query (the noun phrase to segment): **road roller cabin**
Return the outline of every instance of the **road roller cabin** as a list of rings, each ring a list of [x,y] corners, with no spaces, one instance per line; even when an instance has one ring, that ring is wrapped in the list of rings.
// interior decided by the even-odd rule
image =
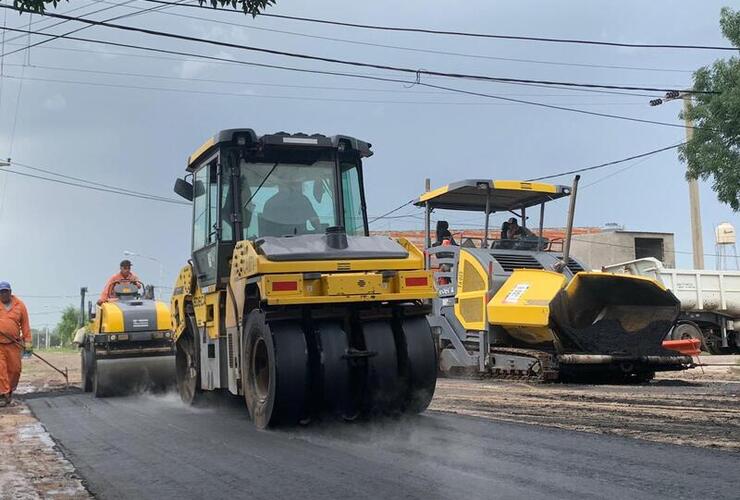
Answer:
[[[221,130],[189,157],[186,177],[176,181],[175,192],[193,202],[192,260],[180,271],[172,297],[172,323],[176,347],[177,384],[182,400],[192,405],[208,391],[225,390],[244,397],[250,416],[257,427],[306,422],[320,414],[348,419],[373,415],[424,411],[433,396],[437,374],[435,345],[425,315],[429,310],[424,301],[435,295],[431,275],[424,267],[424,254],[406,240],[369,235],[363,183],[363,160],[372,155],[371,144],[351,137],[279,133],[259,136],[251,129]]]

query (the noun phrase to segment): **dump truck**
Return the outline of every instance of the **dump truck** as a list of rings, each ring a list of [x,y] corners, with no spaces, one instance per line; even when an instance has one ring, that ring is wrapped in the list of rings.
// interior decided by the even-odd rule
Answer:
[[[407,240],[369,235],[363,178],[363,160],[372,155],[371,144],[352,137],[279,133],[259,136],[249,128],[222,130],[188,157],[186,178],[176,180],[175,192],[192,203],[192,260],[180,270],[171,301],[173,333],[176,343],[177,388],[184,403],[196,404],[214,390],[242,396],[255,427],[290,425],[324,416],[351,420],[358,417],[424,411],[433,396],[437,374],[435,345],[427,319],[430,300],[435,294],[431,273],[424,268],[424,254]]]
[[[703,350],[715,354],[727,354],[740,353],[740,271],[681,269],[665,268],[658,259],[648,257],[606,266],[602,269],[607,272],[615,272],[648,277],[654,279],[673,292],[681,302],[681,312],[677,323],[666,338],[668,340],[698,339]]]
[[[170,326],[170,312],[168,304],[154,299],[154,288],[139,282],[120,281],[111,284],[113,299],[96,305],[88,302],[87,324],[84,307],[87,288],[81,288],[80,316],[82,325],[75,333],[74,343],[80,347],[82,384],[84,392],[92,392],[96,398],[142,391],[165,391],[175,386],[175,358],[174,343]]]
[[[429,320],[438,342],[440,370],[447,375],[470,374],[543,381],[566,380],[640,382],[650,380],[656,371],[685,369],[693,364],[691,358],[663,348],[661,342],[679,315],[679,303],[675,296],[660,283],[650,278],[586,271],[581,263],[569,255],[578,178],[571,186],[512,180],[467,179],[425,192],[414,203],[425,210],[427,267],[433,268],[437,293]],[[464,238],[452,245],[454,238],[438,238],[433,246],[431,236],[431,216],[441,210],[473,212],[483,214],[483,238]],[[571,200],[565,239],[551,240],[543,236],[545,207],[549,203],[570,196]],[[490,215],[500,212],[512,218],[493,234],[490,229]],[[539,211],[539,226],[534,231],[530,228],[528,209]]]

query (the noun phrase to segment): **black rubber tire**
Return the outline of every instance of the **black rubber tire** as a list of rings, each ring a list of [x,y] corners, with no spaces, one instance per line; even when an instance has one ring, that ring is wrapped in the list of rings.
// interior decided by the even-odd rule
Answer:
[[[712,349],[699,326],[692,322],[684,321],[675,325],[671,331],[671,339],[674,340],[699,339],[700,343],[700,350],[707,352],[712,352]]]
[[[203,400],[203,392],[201,388],[200,365],[200,355],[199,344],[200,338],[195,319],[191,314],[185,319],[188,323],[188,327],[178,339],[175,345],[175,360],[176,384],[181,400],[188,405],[195,405]]]
[[[87,340],[83,345],[80,351],[81,357],[81,370],[82,388],[85,393],[92,392],[93,388],[92,367],[92,357],[93,353],[89,350],[93,348],[88,344]]]
[[[368,321],[362,326],[366,350],[375,354],[367,359],[367,395],[365,409],[369,414],[388,413],[394,413],[400,411],[403,405],[402,399],[406,388],[401,382],[396,344],[391,324],[387,321]]]
[[[322,393],[322,408],[328,412],[346,419],[354,419],[357,415],[358,409],[352,392],[351,373],[350,363],[346,356],[349,349],[349,342],[347,334],[343,329],[340,323],[335,321],[324,321],[317,324],[316,332],[319,343],[320,375],[320,381]]]
[[[290,320],[279,321],[268,325],[263,310],[254,310],[248,315],[243,332],[241,365],[245,401],[254,424],[260,430],[271,426],[296,424],[307,417],[309,377],[310,372],[307,343],[304,333],[297,322]]]
[[[435,390],[438,371],[437,353],[432,332],[426,318],[422,317],[404,319],[402,323],[403,337],[403,345],[402,354],[404,361],[407,380],[408,390],[405,400],[405,411],[412,413],[420,413],[426,410],[432,400]]]

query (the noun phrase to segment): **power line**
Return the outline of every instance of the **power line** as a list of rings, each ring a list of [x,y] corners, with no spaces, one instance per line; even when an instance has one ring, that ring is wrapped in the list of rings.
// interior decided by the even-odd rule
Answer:
[[[238,65],[244,64],[251,65],[257,64],[228,59],[216,58],[212,61],[208,56],[194,55],[199,58],[175,57],[170,57],[147,54],[137,54],[128,52],[104,51],[66,47],[53,47],[45,46],[41,49],[93,54],[98,55],[102,54],[159,60],[165,60],[181,62],[203,62],[207,64]],[[543,85],[505,83],[514,85],[562,90],[570,92],[593,94],[597,96],[608,95],[616,95],[655,98],[660,96],[653,94],[614,91],[594,89],[562,87]],[[511,94],[507,93],[502,95],[540,97],[560,97],[566,94],[535,94],[531,93],[521,94]],[[416,91],[416,93],[427,94],[445,94],[445,92],[428,91],[430,92]],[[338,87],[326,87],[327,89],[344,90],[360,90]],[[376,90],[371,91],[384,92],[398,92],[395,90]],[[354,74],[358,77],[375,76],[366,74]],[[76,37],[62,37],[68,40],[77,41]],[[218,80],[190,79],[197,81],[216,81]],[[135,49],[150,50],[142,47],[131,46]],[[273,84],[277,86],[294,87],[294,85],[285,85]],[[352,76],[349,74],[338,74],[338,76]],[[283,67],[276,67],[275,69],[291,69]],[[264,65],[269,69],[272,65]],[[331,72],[327,74],[335,74]]]
[[[569,39],[546,37],[522,36],[466,32],[443,30],[436,30],[425,28],[395,27],[344,22],[304,17],[273,14],[259,13],[258,16],[322,24],[373,30],[401,32],[422,33],[427,34],[510,40],[554,43],[579,44],[618,47],[676,49],[717,50],[739,50],[735,47],[725,46],[686,45],[668,44],[656,44],[634,43],[601,41],[584,39]],[[181,4],[180,7],[202,8],[233,13],[241,13],[232,9],[214,7],[191,4]],[[173,2],[162,0],[143,0],[152,3],[173,5]]]
[[[520,63],[550,65],[572,67],[581,67],[603,69],[628,70],[640,71],[659,72],[693,73],[693,70],[608,65],[604,64],[593,64],[513,58],[500,57],[440,50],[384,44],[302,33],[298,32],[246,25],[246,24],[213,19],[173,12],[166,12],[158,11],[157,13],[170,16],[209,22],[223,25],[240,27],[240,28],[302,37],[350,44],[422,53],[451,56],[475,59],[502,61]],[[181,5],[188,7],[192,5]]]
[[[306,89],[389,93],[407,93],[433,95],[447,95],[448,91],[416,91],[410,92],[408,88],[398,89],[383,89],[363,87],[346,87],[311,85],[285,84],[270,82],[260,82],[240,80],[226,80],[203,78],[188,78],[175,76],[127,72],[119,72],[67,67],[48,66],[35,64],[28,67],[36,69],[117,76],[137,77],[180,81],[224,84],[244,86],[249,85],[268,87]],[[527,97],[567,97],[574,94],[556,94],[508,93],[499,95]],[[597,97],[608,96],[611,92],[598,91]],[[615,93],[619,95],[634,96],[646,96],[646,94],[635,94]],[[55,47],[44,47],[48,49],[63,50],[77,50]],[[644,105],[644,101],[640,100],[630,104]],[[95,53],[100,52],[89,50],[79,50],[80,52]],[[4,64],[8,67],[21,67],[17,64]],[[184,61],[180,58],[164,58],[177,61]],[[123,53],[115,53],[121,55],[134,55]],[[619,103],[607,103],[611,104],[621,104]],[[578,91],[583,89],[575,89]]]
[[[433,106],[479,106],[483,105],[504,106],[524,105],[524,103],[497,103],[478,101],[428,101],[406,100],[382,100],[330,97],[315,97],[263,94],[250,94],[204,90],[199,90],[111,83],[61,79],[32,77],[24,76],[23,80],[32,81],[47,82],[108,88],[116,88],[137,90],[156,91],[190,94],[235,97],[253,99],[269,99],[299,101],[380,104],[418,105]],[[567,103],[573,105],[591,106],[616,105],[627,105],[644,106],[644,103],[604,102],[597,103]],[[10,75],[5,76],[10,79],[20,79],[21,77]],[[127,75],[120,72],[121,77]],[[320,89],[322,87],[307,87]]]
[[[117,24],[104,21],[96,21],[74,16],[69,16],[47,12],[43,15],[56,18],[75,20],[93,26],[99,26],[119,30],[146,34],[159,37],[206,44],[287,57],[358,67],[370,68],[398,72],[415,75],[418,81],[421,75],[504,83],[525,83],[590,88],[663,92],[669,92],[677,88],[664,88],[618,85],[609,85],[512,78],[483,75],[456,73],[418,69],[333,58],[285,51],[201,38],[175,33]],[[718,93],[711,91],[688,91],[692,93],[713,94]],[[10,6],[0,5],[1,8],[19,10]]]
[[[87,5],[80,6],[63,12],[63,14],[67,15],[73,12],[90,7],[98,3],[109,3],[107,2],[100,2],[95,0]],[[82,15],[90,15],[112,9],[119,6],[125,6],[126,2],[122,4],[108,4],[112,6],[85,13]],[[64,20],[38,28],[42,30],[47,30],[66,23],[71,22],[68,20]],[[50,19],[45,19],[42,15],[40,18],[29,24],[34,25],[44,22],[51,21]],[[24,35],[19,35],[19,36],[8,39],[9,43],[24,37]]]
[[[374,218],[369,221],[368,220],[368,225],[373,223],[379,220],[383,219],[387,217],[391,214],[411,204],[416,200],[412,199],[393,209],[387,212],[380,216]]]
[[[653,156],[647,156],[629,165],[609,174],[602,177],[594,181],[584,185],[580,188],[581,190],[589,187],[604,181],[621,173],[625,171],[633,168],[650,160]]]
[[[84,26],[59,35],[55,35],[50,39],[46,40],[42,40],[33,44],[28,43],[28,46],[5,54],[3,57],[11,55],[23,50],[29,49],[49,42],[67,35],[73,34],[88,28],[93,24],[89,24],[88,26]],[[111,21],[137,16],[149,12],[169,8],[169,6],[165,6],[159,5],[159,6],[127,13],[109,18],[102,21],[95,21],[105,23]],[[43,16],[60,18],[66,20],[63,22],[72,21],[87,22],[90,20],[77,16],[69,16],[65,14],[58,14],[42,13]],[[117,7],[129,5],[137,0],[128,0],[120,4],[116,4],[85,14],[90,15],[109,10]],[[8,6],[0,5],[1,7],[20,11],[20,8]],[[177,5],[186,0],[178,0],[178,2],[173,2],[173,5]],[[64,23],[58,23],[43,29],[56,26]]]
[[[143,196],[148,198],[159,199],[166,202],[179,201],[157,195],[150,194],[101,183],[82,178],[71,176],[46,169],[44,169],[19,162],[10,160],[11,165],[18,166],[31,170],[52,175],[70,180],[82,182],[86,184],[128,193],[139,196]]]
[[[418,81],[412,82],[396,78],[381,77],[325,70],[307,69],[270,64],[241,61],[178,51],[149,47],[78,37],[64,37],[68,39],[121,47],[134,48],[149,51],[190,56],[216,60],[225,60],[251,66],[272,68],[305,73],[338,76],[415,85],[445,90],[452,92],[532,105],[552,109],[602,117],[672,127],[685,128],[679,124],[640,119],[626,116],[602,113],[524,100],[507,98],[495,95],[436,85]],[[7,29],[11,31],[24,31],[15,29]],[[47,36],[52,36],[44,33],[38,33]],[[697,129],[701,128],[691,127]]]
[[[404,80],[385,79],[381,77],[373,78],[373,74],[351,73],[341,73],[328,71],[308,70],[275,65],[261,64],[196,54],[191,55],[197,59],[182,57],[169,57],[146,54],[136,54],[125,52],[88,50],[77,48],[50,47],[46,46],[41,49],[95,54],[96,55],[105,54],[132,57],[183,62],[200,62],[207,61],[205,64],[250,65],[274,69],[279,69],[327,75],[342,76],[371,79],[396,83],[403,83],[406,90],[412,82]],[[545,85],[503,82],[497,82],[504,84],[562,90],[572,93],[584,93],[598,96],[607,95],[616,95],[630,97],[639,97],[656,98],[660,96],[653,94],[595,89],[564,87]],[[61,37],[67,40],[76,41],[84,41],[109,45],[121,46],[134,49],[156,51],[156,49],[132,45],[88,39],[81,39],[74,37]],[[506,93],[501,95],[540,97],[561,97],[567,94],[535,94],[531,93],[519,94]],[[192,78],[187,80],[220,82],[228,83],[224,81]],[[184,52],[161,50],[165,53],[178,54],[191,54]],[[327,89],[344,90],[360,90],[338,87],[326,87]],[[422,92],[416,91],[416,93],[429,94],[444,94],[448,92]],[[293,85],[270,84],[275,86],[298,87]],[[397,92],[393,90],[372,90],[380,92]],[[9,28],[8,32],[14,30]],[[33,67],[44,67],[35,65]],[[13,66],[11,63],[6,66]]]
[[[63,36],[75,33],[88,28],[86,26],[67,32],[62,35],[55,35],[51,38],[47,40],[43,40],[34,44],[29,43],[23,47],[5,54],[3,56],[8,56],[23,51],[59,38]],[[119,6],[124,6],[137,0],[129,0],[121,4],[117,4],[86,13],[83,15],[91,15],[113,9]],[[74,19],[66,19],[42,28],[42,30],[46,30],[64,24],[73,20]],[[15,7],[3,6],[5,8],[10,8],[21,11],[17,9]],[[15,40],[21,38],[20,36],[10,40]],[[118,19],[116,18],[110,18],[109,20]],[[30,23],[29,25],[29,31],[30,29]],[[43,12],[41,15],[44,16]]]
[[[709,129],[672,123],[649,120],[632,117],[591,111],[532,101],[504,97],[497,95],[490,94],[443,86],[421,82],[415,84],[426,87],[447,90],[452,92],[475,96],[484,97],[511,102],[515,102],[540,107],[582,114],[614,119],[679,128],[691,128],[697,130],[709,130]]]
[[[165,198],[153,195],[141,195],[130,192],[117,189],[108,189],[85,184],[76,183],[27,173],[4,169],[2,171],[12,174],[46,181],[95,191],[104,192],[137,198],[173,204],[190,206],[190,203],[182,202],[178,200]]]
[[[668,146],[625,158],[600,164],[588,167],[572,170],[550,175],[529,179],[529,181],[537,181],[549,179],[577,173],[599,169],[607,167],[656,154],[662,152],[674,149],[686,144],[686,142],[681,143]]]
[[[527,182],[544,180],[567,175],[604,168],[637,159],[643,158],[665,151],[673,149],[685,144],[685,142],[657,149],[625,158],[583,168],[530,179]],[[385,218],[389,215],[414,202],[416,200],[412,200],[378,217],[374,218],[371,222]],[[406,217],[413,216],[412,214],[400,217]],[[636,166],[636,164],[629,166],[631,167]],[[598,182],[605,179],[601,178]]]

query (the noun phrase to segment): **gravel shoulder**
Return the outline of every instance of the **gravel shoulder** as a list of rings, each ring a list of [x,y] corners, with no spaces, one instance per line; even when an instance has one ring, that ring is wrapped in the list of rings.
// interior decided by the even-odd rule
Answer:
[[[613,385],[530,384],[505,381],[450,379],[439,379],[431,410],[498,420],[539,425],[603,434],[610,434],[658,442],[735,451],[740,452],[740,367],[737,355],[711,358],[702,358],[702,362],[730,364],[736,366],[708,366],[683,372],[660,374],[651,383],[631,386]]]
[[[35,359],[24,360],[22,377],[12,407],[0,408],[0,498],[20,500],[50,499],[61,500],[75,500],[92,498],[77,474],[74,467],[64,456],[45,428],[32,414],[25,402],[27,398],[68,393],[63,378]],[[79,355],[75,353],[41,353],[54,364],[70,367],[70,383],[79,385]]]

